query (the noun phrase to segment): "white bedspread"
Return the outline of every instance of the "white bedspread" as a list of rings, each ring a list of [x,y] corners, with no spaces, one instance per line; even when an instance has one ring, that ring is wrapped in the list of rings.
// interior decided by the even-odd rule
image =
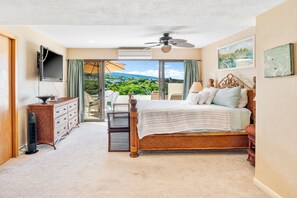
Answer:
[[[247,109],[243,108],[232,108],[215,105],[191,105],[187,104],[183,101],[164,100],[162,101],[137,101],[138,115],[138,134],[140,139],[147,135],[154,134],[179,133],[186,132],[197,132],[218,131],[216,132],[225,131],[242,131],[245,126],[249,124],[251,112]]]

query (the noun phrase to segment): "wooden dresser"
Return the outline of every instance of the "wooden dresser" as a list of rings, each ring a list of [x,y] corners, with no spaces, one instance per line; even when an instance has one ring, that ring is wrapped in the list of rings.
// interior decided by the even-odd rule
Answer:
[[[59,98],[58,101],[49,102],[46,104],[32,104],[28,105],[29,112],[34,112],[36,116],[37,126],[37,138],[38,144],[47,144],[51,146],[56,149],[55,145],[60,138],[66,134],[69,134],[70,130],[78,125],[78,98]]]

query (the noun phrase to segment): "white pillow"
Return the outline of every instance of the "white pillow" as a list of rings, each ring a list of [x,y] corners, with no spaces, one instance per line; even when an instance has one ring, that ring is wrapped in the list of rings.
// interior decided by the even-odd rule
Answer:
[[[189,104],[195,105],[198,104],[199,98],[200,100],[200,95],[197,93],[189,93],[186,99],[186,103]]]
[[[208,91],[209,92],[209,96],[205,102],[205,104],[210,105],[212,102],[218,90],[217,88],[211,87],[209,88],[204,88],[203,91]]]
[[[241,89],[241,97],[239,101],[239,103],[237,107],[240,108],[244,108],[247,104],[248,102],[247,89]]]
[[[198,96],[199,94],[200,96],[198,103],[200,105],[204,104],[207,99],[209,98],[210,94],[210,92],[208,91],[204,91],[206,90],[199,92]]]
[[[233,108],[235,108],[238,106],[239,102],[239,101],[241,97],[240,95],[241,91],[240,87],[235,87],[233,88],[229,88],[219,89],[215,96],[214,100],[213,101],[214,104],[225,106]]]

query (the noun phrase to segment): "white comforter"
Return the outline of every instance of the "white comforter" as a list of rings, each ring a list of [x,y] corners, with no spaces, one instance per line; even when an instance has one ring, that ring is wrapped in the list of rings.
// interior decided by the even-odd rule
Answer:
[[[242,108],[232,108],[215,105],[190,105],[185,103],[185,101],[175,101],[166,100],[162,101],[138,101],[137,107],[138,109],[138,134],[140,139],[147,135],[154,134],[159,134],[174,133],[187,132],[228,131],[241,131],[247,124],[248,126],[251,113],[248,109]]]

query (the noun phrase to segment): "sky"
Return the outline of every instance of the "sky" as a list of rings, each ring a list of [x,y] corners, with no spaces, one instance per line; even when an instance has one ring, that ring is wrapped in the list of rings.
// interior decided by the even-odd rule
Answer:
[[[158,77],[158,71],[159,61],[145,61],[141,60],[137,61],[122,61],[120,60],[116,62],[124,63],[126,65],[124,70],[117,71],[117,72],[122,73],[134,74],[147,76],[151,76]],[[166,62],[165,65],[165,78],[169,78],[170,77],[173,79],[184,79],[184,66],[183,62]]]

